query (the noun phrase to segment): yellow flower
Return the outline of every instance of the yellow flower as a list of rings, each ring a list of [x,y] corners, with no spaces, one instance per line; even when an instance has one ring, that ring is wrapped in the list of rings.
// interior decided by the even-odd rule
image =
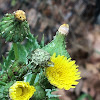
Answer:
[[[67,59],[66,57],[58,55],[56,58],[56,54],[52,54],[54,55],[51,57],[51,60],[54,64],[54,66],[51,66],[46,69],[46,75],[50,83],[60,89],[70,90],[68,89],[73,88],[75,88],[75,84],[76,85],[78,84],[77,79],[78,81],[81,77],[80,76],[80,71],[79,73],[77,67],[78,67],[75,63],[75,61],[72,61],[70,57],[70,59]]]
[[[15,81],[17,82],[15,83],[10,87],[9,91],[9,95],[11,99],[12,100],[29,100],[32,96],[36,90],[35,89],[32,85],[31,87],[28,82],[19,81]]]
[[[22,10],[17,10],[15,13],[15,18],[21,21],[22,21],[26,20],[26,16],[24,11]]]

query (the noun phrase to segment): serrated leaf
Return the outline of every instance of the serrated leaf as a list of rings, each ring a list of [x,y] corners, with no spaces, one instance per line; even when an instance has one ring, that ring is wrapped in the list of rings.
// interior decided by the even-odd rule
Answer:
[[[40,45],[38,43],[36,38],[31,34],[29,34],[27,38],[27,40],[25,46],[26,49],[29,54],[31,51],[37,50],[35,49],[40,48]]]
[[[18,59],[19,63],[23,63],[27,64],[27,57],[28,53],[24,46],[22,44],[18,43],[17,43],[13,46],[17,46],[14,48],[17,49],[15,53],[15,49],[14,51],[16,56],[17,54],[17,61]]]
[[[54,97],[58,97],[62,95],[54,95],[50,93],[57,90],[55,89],[45,89],[46,93],[47,91],[46,96],[48,96],[50,98]]]
[[[36,77],[36,75],[31,73],[29,73],[25,75],[24,80],[25,82],[29,82],[31,86],[32,85],[34,84],[34,81]]]
[[[58,32],[57,31],[56,35],[52,41],[44,47],[42,49],[48,52],[49,54],[50,52],[51,57],[55,52],[56,54],[57,55],[63,55],[67,57],[68,58],[70,58],[70,56],[66,49],[66,47],[65,36],[61,34]]]

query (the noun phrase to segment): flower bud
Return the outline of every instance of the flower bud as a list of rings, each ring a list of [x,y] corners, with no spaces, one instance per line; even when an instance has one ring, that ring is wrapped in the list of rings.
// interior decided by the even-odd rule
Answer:
[[[20,10],[16,10],[18,11],[14,12],[15,18],[19,20],[20,21],[25,21],[26,20],[26,16],[24,11]]]
[[[42,48],[42,49],[46,51],[52,56],[54,52],[55,53],[57,54],[55,55],[63,55],[67,57],[68,58],[70,58],[70,56],[66,49],[66,45],[65,38],[67,35],[69,31],[69,25],[68,24],[64,24],[62,25],[61,25],[56,33],[56,35],[55,35],[53,40],[45,46]]]
[[[27,37],[30,32],[29,25],[27,21],[26,22],[26,17],[25,12],[21,10],[17,10],[17,11],[11,14],[6,14],[2,19],[0,23],[0,35],[1,37],[6,39],[6,41],[15,42],[20,42],[24,40],[25,38],[26,37]]]
[[[43,66],[47,65],[48,61],[50,58],[50,57],[49,53],[41,49],[36,49],[32,55],[32,63],[34,63],[37,67],[37,65],[42,66]]]
[[[69,31],[69,25],[68,24],[64,24],[60,26],[58,30],[61,34],[67,35]]]

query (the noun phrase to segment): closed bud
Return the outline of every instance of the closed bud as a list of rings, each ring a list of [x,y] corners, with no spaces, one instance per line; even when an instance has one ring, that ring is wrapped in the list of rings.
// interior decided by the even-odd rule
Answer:
[[[19,20],[20,21],[25,21],[26,20],[26,16],[24,11],[20,10],[16,10],[18,11],[14,12],[15,18]]]
[[[58,30],[61,34],[67,35],[69,32],[69,25],[68,24],[64,24],[60,26]]]
[[[34,63],[37,67],[37,65],[42,66],[46,66],[48,62],[48,61],[50,58],[50,57],[49,53],[41,49],[37,49],[37,51],[36,49],[32,55],[32,63]]]
[[[23,41],[28,35],[30,32],[29,25],[27,21],[26,22],[26,17],[25,12],[21,10],[17,10],[17,11],[11,14],[6,14],[2,19],[0,23],[0,35],[1,37],[6,39],[6,41],[14,42],[14,43]]]

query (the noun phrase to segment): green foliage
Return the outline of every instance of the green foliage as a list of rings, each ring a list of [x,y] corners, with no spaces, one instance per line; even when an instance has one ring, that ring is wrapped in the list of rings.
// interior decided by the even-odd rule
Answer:
[[[0,36],[6,39],[6,41],[19,42],[23,41],[27,36],[30,32],[29,25],[27,21],[25,21],[21,22],[15,19],[14,14],[6,14],[2,19],[0,23]]]
[[[59,100],[59,98],[54,97],[52,98],[48,98],[48,100]]]
[[[29,73],[25,75],[24,80],[25,82],[29,82],[31,84],[29,85],[33,85],[36,78],[36,75],[31,73]]]
[[[38,43],[36,38],[30,33],[30,35],[29,33],[25,44],[26,45],[24,45],[26,50],[27,50],[28,53],[30,53],[35,50],[41,47],[40,46]]]
[[[3,69],[4,67],[6,71],[9,66],[10,66],[11,62],[13,62],[15,60],[15,56],[17,56],[16,59],[17,61],[18,59],[19,63],[23,63],[27,64],[28,59],[27,58],[28,55],[33,51],[38,48],[40,48],[40,46],[37,41],[35,37],[31,34],[29,34],[25,44],[18,43],[14,43],[14,44],[9,52],[7,58],[6,56],[6,60],[3,56],[3,64],[0,66],[4,66]]]
[[[24,46],[19,43],[14,43],[13,46],[14,47],[15,59],[17,60],[21,63],[27,63],[27,57],[28,53],[25,48]],[[23,52],[22,53],[22,51],[23,51]]]
[[[53,54],[54,53],[56,53],[56,57],[58,55],[63,55],[67,57],[68,58],[70,58],[70,56],[67,51],[66,49],[65,36],[66,35],[61,34],[58,32],[57,32],[55,37],[54,38],[49,44],[42,48],[43,49],[49,53],[50,53],[51,57]]]
[[[46,95],[47,96],[52,100],[53,99],[60,96],[61,95],[56,95],[50,94],[55,91],[57,90],[55,89],[46,89],[45,91],[47,92]]]
[[[40,86],[35,86],[36,91],[33,96],[33,99],[31,100],[45,100],[46,96],[45,90]]]
[[[49,82],[46,76],[45,77],[45,72],[44,74],[43,70],[41,70],[40,73],[37,74],[34,82],[34,85],[40,85],[40,86],[45,88],[46,89],[52,89],[53,87]]]
[[[54,54],[52,53],[56,53],[56,55],[63,55],[67,57],[68,58],[70,58],[70,56],[66,50],[65,35],[60,34],[62,33],[57,32],[56,36],[55,36],[53,41],[52,41],[47,45],[45,47],[44,42],[44,34],[43,36],[40,45],[39,44],[37,41],[37,37],[36,39],[30,32],[29,25],[27,21],[19,21],[15,19],[14,13],[12,14],[6,14],[2,19],[0,23],[0,35],[1,37],[6,39],[6,41],[10,41],[14,43],[13,44],[6,58],[4,56],[2,65],[0,62],[0,68],[1,66],[2,70],[0,70],[0,100],[8,100],[9,98],[9,87],[16,81],[23,81],[31,83],[29,84],[35,86],[36,91],[31,99],[32,100],[58,100],[59,95],[55,95],[51,94],[51,92],[56,91],[55,87],[50,84],[46,76],[45,75],[45,68],[50,66],[49,65],[48,62],[50,62],[50,57]],[[13,0],[13,3],[15,3],[15,0]]]
[[[5,86],[0,84],[0,100],[8,100],[9,96],[9,94],[8,94],[10,86],[15,82],[10,81],[12,82],[6,84]]]
[[[83,99],[88,98],[88,100],[93,100],[91,96],[89,94],[85,94],[85,93],[81,95],[77,100],[85,100]]]
[[[44,45],[44,33],[40,44],[41,48],[44,47],[45,43]]]

